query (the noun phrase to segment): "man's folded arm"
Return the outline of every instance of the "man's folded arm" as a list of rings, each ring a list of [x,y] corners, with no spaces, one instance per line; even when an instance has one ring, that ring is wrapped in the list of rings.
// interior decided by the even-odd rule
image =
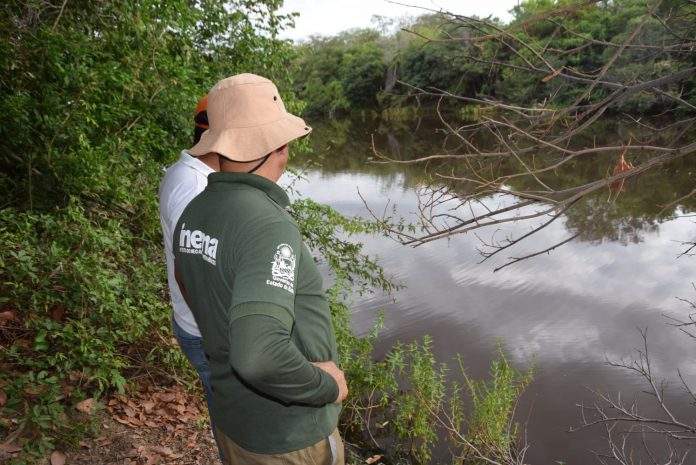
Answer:
[[[271,303],[251,302],[236,306],[232,311],[233,318],[229,330],[229,362],[237,374],[249,385],[261,392],[285,403],[298,403],[319,406],[335,402],[338,396],[338,386],[333,377],[308,361],[291,340],[290,331],[293,320],[284,308]]]

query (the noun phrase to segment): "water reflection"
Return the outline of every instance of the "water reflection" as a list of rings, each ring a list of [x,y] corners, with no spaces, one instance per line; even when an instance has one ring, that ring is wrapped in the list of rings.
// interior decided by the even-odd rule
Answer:
[[[608,192],[594,197],[539,233],[538,237],[514,252],[518,255],[535,249],[534,240],[552,243],[568,236],[569,232],[580,232],[578,239],[548,254],[492,273],[507,257],[496,257],[482,264],[475,248],[481,245],[474,235],[461,235],[410,249],[383,237],[361,237],[367,253],[379,256],[384,268],[407,287],[392,296],[377,294],[355,298],[353,308],[355,329],[366,332],[379,309],[385,310],[386,328],[381,339],[381,351],[397,340],[411,340],[426,334],[433,334],[437,356],[445,362],[460,352],[471,375],[483,377],[500,340],[520,367],[536,366],[536,377],[519,408],[519,421],[529,419],[530,463],[549,464],[562,459],[568,464],[592,463],[588,450],[603,447],[598,430],[567,434],[569,426],[580,424],[575,403],[595,400],[585,386],[614,393],[620,390],[625,398],[642,395],[635,378],[603,364],[605,359],[626,357],[641,342],[635,327],[648,327],[655,372],[673,379],[677,367],[696,384],[696,364],[687,338],[665,324],[664,313],[685,318],[689,309],[674,297],[693,295],[690,283],[696,275],[696,260],[685,257],[678,259],[678,242],[694,238],[693,218],[680,216],[696,208],[692,199],[667,210],[662,207],[693,190],[693,156],[633,182],[614,202],[607,202]],[[422,121],[417,131],[394,129],[368,122],[341,121],[315,126],[314,149],[323,166],[307,170],[305,180],[294,185],[301,193],[350,215],[367,215],[357,189],[377,212],[388,203],[397,205],[400,215],[413,215],[418,205],[417,189],[431,180],[424,168],[410,165],[377,165],[366,163],[371,154],[371,134],[375,134],[376,147],[402,159],[449,148],[435,132],[438,124]],[[608,170],[612,162],[595,157],[578,161],[565,176],[590,177]],[[669,395],[685,407],[689,400],[674,386]],[[504,232],[525,233],[529,225],[512,224]],[[500,198],[487,198],[488,203],[505,202]]]
[[[427,119],[415,122],[388,122],[372,119],[347,119],[318,124],[312,140],[314,151],[310,159],[320,166],[323,173],[369,173],[389,182],[399,182],[402,188],[415,189],[431,184],[435,173],[460,174],[466,171],[466,164],[436,161],[426,164],[375,164],[371,141],[378,151],[398,160],[411,160],[422,155],[455,153],[462,148],[453,140],[444,136],[439,121]],[[678,209],[689,212],[696,210],[696,196],[687,198],[669,208],[664,207],[691,192],[695,183],[696,157],[685,157],[627,183],[625,192],[612,194],[608,191],[600,192],[575,206],[565,215],[569,232],[579,234],[578,239],[589,241],[616,240],[624,243],[641,241],[641,233],[655,230],[656,223],[672,218]],[[575,159],[557,171],[537,175],[542,182],[560,189],[601,178],[610,174],[616,160],[614,155],[594,154]],[[620,136],[625,139],[631,128],[605,125],[596,127],[592,140],[576,142],[580,144],[604,144]],[[465,182],[448,182],[447,186],[453,193],[470,194],[475,187]],[[517,190],[529,189],[535,181],[530,177],[520,177],[511,181],[511,187]],[[500,174],[511,174],[518,168],[511,163],[503,161],[498,167]],[[480,146],[486,146],[486,141],[477,141]]]

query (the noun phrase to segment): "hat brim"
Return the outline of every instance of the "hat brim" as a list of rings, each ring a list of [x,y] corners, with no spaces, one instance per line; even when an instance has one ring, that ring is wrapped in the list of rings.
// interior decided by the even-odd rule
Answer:
[[[209,129],[202,134],[200,141],[187,151],[192,155],[199,156],[214,152],[234,161],[245,162],[259,159],[292,141],[308,135],[312,130],[303,119],[291,114],[287,114],[283,118],[266,124],[250,127],[243,127],[220,129]]]

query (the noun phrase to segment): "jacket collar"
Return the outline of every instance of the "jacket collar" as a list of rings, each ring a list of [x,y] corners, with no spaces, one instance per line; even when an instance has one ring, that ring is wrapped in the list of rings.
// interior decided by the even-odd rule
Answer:
[[[209,186],[219,186],[223,184],[239,184],[252,187],[260,190],[267,194],[272,200],[283,208],[287,208],[290,202],[287,193],[276,183],[264,177],[255,174],[249,173],[221,172],[213,172],[208,178],[208,182]]]

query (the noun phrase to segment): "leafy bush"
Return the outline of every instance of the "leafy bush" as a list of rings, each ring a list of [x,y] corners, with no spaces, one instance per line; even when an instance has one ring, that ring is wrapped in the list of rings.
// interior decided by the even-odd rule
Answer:
[[[445,364],[438,363],[432,351],[432,339],[426,335],[421,340],[406,344],[398,343],[390,348],[382,360],[374,360],[374,350],[383,321],[380,315],[369,333],[362,337],[356,336],[350,325],[350,310],[346,302],[346,282],[339,281],[328,292],[338,344],[340,362],[349,384],[350,395],[344,404],[341,420],[342,430],[352,442],[361,444],[366,448],[388,455],[388,459],[397,463],[430,463],[434,447],[448,439],[453,459],[487,459],[505,463],[518,452],[518,428],[513,418],[518,399],[532,379],[532,372],[522,373],[511,366],[501,346],[492,362],[488,380],[474,380],[468,376],[460,360],[461,375],[464,387],[454,378]]]
[[[472,412],[468,421],[467,429],[469,441],[479,450],[496,457],[509,457],[514,456],[518,430],[517,426],[513,422],[513,415],[520,395],[531,381],[532,375],[531,371],[525,374],[520,373],[511,366],[502,349],[499,347],[497,359],[491,361],[490,380],[473,380],[465,375],[467,389],[472,401]]]
[[[359,337],[354,334],[350,326],[350,311],[342,294],[344,289],[340,282],[328,292],[338,344],[340,362],[349,384],[350,394],[344,405],[341,421],[345,434],[357,438],[357,442],[381,449],[385,443],[389,443],[388,453],[391,457],[417,463],[427,463],[431,456],[431,448],[438,438],[433,419],[442,408],[445,392],[445,367],[437,364],[431,350],[431,339],[426,335],[421,343],[415,342],[406,345],[398,343],[392,347],[382,361],[375,361],[373,351],[382,323],[380,316],[368,336]]]
[[[5,352],[0,380],[6,387],[9,399],[6,413],[23,418],[22,429],[38,440],[25,444],[28,451],[43,453],[84,426],[64,421],[65,408],[89,396],[98,395],[111,387],[123,393],[127,373],[145,365],[158,366],[167,365],[172,374],[187,370],[183,356],[169,341],[169,312],[162,275],[161,251],[158,243],[143,245],[133,241],[129,230],[100,210],[87,211],[75,202],[69,202],[67,207],[56,213],[22,213],[7,209],[2,211],[3,224],[0,228],[0,239],[4,245],[0,253],[0,286],[3,308],[14,315],[10,332],[9,346]]]
[[[292,213],[300,228],[303,237],[309,247],[316,252],[326,261],[338,282],[342,282],[354,292],[361,292],[376,289],[390,292],[400,287],[388,278],[380,265],[373,259],[362,253],[362,243],[350,240],[351,236],[358,234],[374,234],[380,231],[379,224],[358,218],[349,218],[342,215],[329,206],[316,203],[310,199],[300,199],[292,203]]]

